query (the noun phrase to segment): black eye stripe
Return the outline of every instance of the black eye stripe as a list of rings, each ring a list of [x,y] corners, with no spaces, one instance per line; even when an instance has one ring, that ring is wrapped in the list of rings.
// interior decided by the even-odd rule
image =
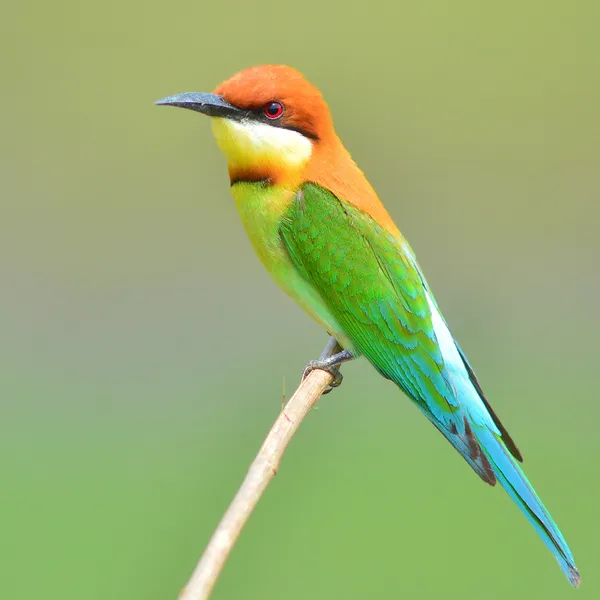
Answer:
[[[288,130],[297,132],[301,134],[305,137],[311,139],[315,141],[319,141],[320,140],[319,136],[315,133],[304,128],[295,126],[285,125],[280,125],[280,127]],[[273,124],[276,125],[278,124]]]

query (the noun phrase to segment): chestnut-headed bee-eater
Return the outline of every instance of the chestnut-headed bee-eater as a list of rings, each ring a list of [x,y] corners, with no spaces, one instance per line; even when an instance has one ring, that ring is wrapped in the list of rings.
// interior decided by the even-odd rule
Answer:
[[[160,100],[157,104],[183,107],[211,116],[215,140],[227,159],[232,193],[244,226],[258,256],[275,281],[332,336],[338,351],[327,359],[310,363],[313,367],[330,369],[339,384],[338,364],[363,355],[381,375],[395,383],[448,440],[486,484],[494,485],[499,481],[553,554],[573,586],[581,581],[571,551],[558,528],[519,466],[522,456],[484,394],[469,361],[453,337],[410,248],[369,183],[336,134],[328,107],[318,89],[292,68],[282,65],[264,65],[243,70],[218,86],[214,93],[183,93]]]

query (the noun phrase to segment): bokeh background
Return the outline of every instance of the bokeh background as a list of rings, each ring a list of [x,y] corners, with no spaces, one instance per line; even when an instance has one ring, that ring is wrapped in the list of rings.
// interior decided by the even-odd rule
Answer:
[[[318,354],[327,338],[269,279],[250,248],[230,198],[225,164],[211,138],[208,119],[186,111],[154,107],[152,101],[175,92],[210,90],[238,69],[263,62],[285,62],[302,70],[325,92],[341,135],[415,249],[455,335],[466,350],[488,394],[525,455],[527,473],[569,540],[584,578],[580,592],[573,591],[534,532],[501,490],[485,487],[401,393],[362,361],[346,366],[344,387],[320,401],[293,441],[277,477],[239,541],[214,594],[215,599],[395,598],[526,599],[599,598],[599,452],[598,346],[600,141],[600,4],[590,1],[330,2],[85,2],[7,3],[0,23],[2,67],[0,162],[0,598],[164,600],[177,596],[281,406],[282,392],[295,390],[303,364]]]

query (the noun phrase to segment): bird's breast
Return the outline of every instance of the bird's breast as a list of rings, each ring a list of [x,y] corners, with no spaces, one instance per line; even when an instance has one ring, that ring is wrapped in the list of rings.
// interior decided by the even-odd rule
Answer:
[[[283,216],[294,199],[295,191],[263,182],[240,181],[234,184],[231,189],[240,217],[252,244],[261,261],[270,272],[275,268],[283,266],[287,256],[281,242],[279,234],[279,227]]]
[[[238,211],[251,243],[259,258],[277,284],[311,316],[330,333],[336,336],[341,343],[347,342],[345,347],[351,347],[342,330],[316,290],[300,273],[291,260],[280,233],[280,225],[291,203],[295,201],[297,190],[287,188],[282,186],[270,185],[264,182],[238,182],[231,188]]]

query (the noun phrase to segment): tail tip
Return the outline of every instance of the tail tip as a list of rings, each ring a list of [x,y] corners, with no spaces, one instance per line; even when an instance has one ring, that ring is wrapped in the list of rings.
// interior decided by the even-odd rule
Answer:
[[[567,575],[571,584],[576,588],[578,588],[581,582],[581,577],[579,572],[577,568],[573,565],[574,566],[569,566]]]

